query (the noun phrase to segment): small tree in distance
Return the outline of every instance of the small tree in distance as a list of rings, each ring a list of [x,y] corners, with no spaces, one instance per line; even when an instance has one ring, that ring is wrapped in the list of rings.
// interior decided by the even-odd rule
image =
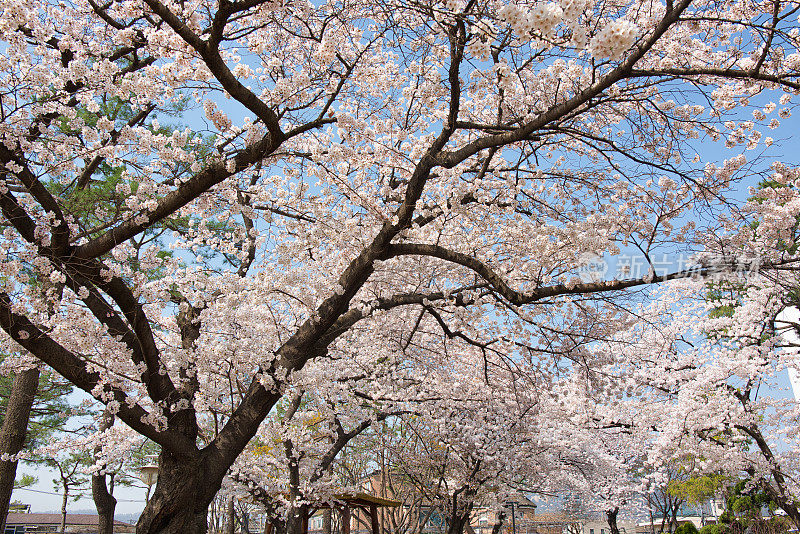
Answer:
[[[85,472],[90,460],[86,452],[78,453],[73,453],[62,454],[55,453],[45,460],[46,465],[55,470],[58,478],[53,478],[54,489],[60,492],[62,497],[61,510],[61,523],[59,532],[63,534],[66,530],[66,523],[69,498],[76,500],[80,499],[83,493],[89,489],[89,478]]]

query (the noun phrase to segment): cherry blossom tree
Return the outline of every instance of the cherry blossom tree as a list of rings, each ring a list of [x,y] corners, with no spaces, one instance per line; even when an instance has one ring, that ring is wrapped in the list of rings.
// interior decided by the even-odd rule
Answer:
[[[358,361],[366,378],[407,368],[416,373],[422,396],[458,385],[409,362],[407,349],[412,346],[418,359],[464,353],[489,382],[493,368],[525,365],[544,391],[569,366],[591,366],[586,346],[628,327],[626,290],[685,276],[684,272],[585,282],[577,277],[588,256],[617,254],[626,243],[638,246],[649,256],[673,244],[691,248],[697,229],[696,210],[717,207],[728,187],[750,171],[742,150],[773,144],[760,131],[779,125],[777,104],[756,104],[769,91],[781,93],[779,115],[786,118],[798,81],[796,3],[783,1],[695,0],[562,0],[558,2],[459,0],[431,3],[337,0],[315,4],[300,0],[74,1],[32,3],[10,0],[0,13],[2,92],[0,96],[2,250],[0,316],[6,350],[30,353],[101,402],[123,423],[161,446],[158,484],[136,528],[140,534],[206,532],[207,508],[231,467],[300,372],[308,367],[324,381],[340,379],[324,362]],[[706,161],[702,144],[720,139],[735,150],[725,162]],[[180,107],[192,127],[163,129],[158,122]],[[388,379],[370,397],[389,396],[394,386]]]
[[[797,502],[800,495],[796,478],[798,451],[798,406],[781,384],[790,369],[796,368],[798,352],[796,338],[783,335],[799,328],[794,319],[783,311],[798,304],[797,255],[797,169],[777,163],[771,176],[744,206],[733,232],[708,241],[704,262],[724,267],[711,279],[678,280],[641,313],[639,323],[601,351],[607,355],[616,352],[606,369],[620,379],[614,384],[629,395],[625,412],[637,411],[640,420],[625,419],[631,427],[638,426],[659,434],[647,456],[654,465],[672,462],[681,467],[684,479],[702,473],[736,480],[743,477],[781,508],[796,526],[800,524]]]

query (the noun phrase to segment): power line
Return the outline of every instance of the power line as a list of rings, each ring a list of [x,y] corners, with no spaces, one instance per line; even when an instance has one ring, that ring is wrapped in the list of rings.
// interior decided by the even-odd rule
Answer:
[[[14,488],[14,491],[26,491],[57,496],[61,496],[64,494],[59,493],[40,490],[29,488],[19,487],[21,488]],[[117,499],[117,502],[145,502],[145,500],[141,499],[142,500],[136,499]],[[90,497],[86,497],[87,499]]]

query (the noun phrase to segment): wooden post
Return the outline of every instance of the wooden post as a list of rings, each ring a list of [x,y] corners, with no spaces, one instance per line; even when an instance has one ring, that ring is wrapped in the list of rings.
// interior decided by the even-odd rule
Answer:
[[[349,505],[345,503],[345,504],[341,511],[342,529],[341,528],[342,534],[350,534],[350,510]]]
[[[379,534],[379,524],[378,519],[377,506],[375,503],[371,503],[369,509],[371,520],[372,534]]]

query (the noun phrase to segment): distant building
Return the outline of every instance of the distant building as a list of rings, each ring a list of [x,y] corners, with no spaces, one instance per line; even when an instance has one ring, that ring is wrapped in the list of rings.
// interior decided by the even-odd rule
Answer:
[[[587,520],[582,523],[581,530],[582,534],[610,534],[610,528],[607,521],[604,519],[596,519],[594,520]],[[616,523],[621,534],[637,534],[637,523],[630,521],[624,521],[620,520]]]
[[[62,515],[58,513],[30,513],[8,512],[4,534],[26,534],[30,533],[43,534],[52,534],[60,532]],[[72,534],[98,534],[99,516],[91,514],[66,514],[66,532]],[[115,521],[114,533],[125,534],[135,532],[135,526],[121,521]]]
[[[556,533],[551,532],[547,530],[548,518],[544,518],[537,523],[540,518],[535,512],[537,505],[525,497],[518,494],[513,501],[513,507],[511,500],[506,505],[505,517],[500,534],[561,534],[561,529]],[[499,520],[500,514],[497,510],[483,507],[476,507],[471,519],[471,526],[476,534],[492,534]]]
[[[717,523],[720,516],[725,512],[725,502],[721,499],[710,499],[696,506],[682,505],[679,509],[676,518],[676,522],[678,526],[691,522],[698,530],[706,525]],[[637,524],[636,534],[658,534],[662,529],[662,523],[665,525],[664,532],[669,531],[669,518],[665,519],[659,514],[653,516],[652,521],[646,521]]]

